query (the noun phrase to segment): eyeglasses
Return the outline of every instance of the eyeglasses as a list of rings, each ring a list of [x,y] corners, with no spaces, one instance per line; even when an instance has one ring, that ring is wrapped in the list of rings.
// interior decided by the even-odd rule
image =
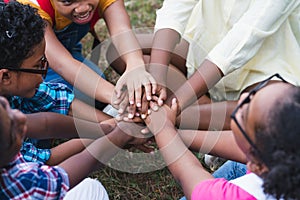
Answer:
[[[275,77],[279,78],[281,80],[286,83],[287,81],[283,79],[278,73],[275,74],[264,80],[251,90],[250,90],[248,95],[235,109],[232,113],[231,115],[231,119],[233,119],[236,124],[245,138],[252,147],[261,155],[260,151],[255,144],[250,138],[246,132],[242,127],[238,121],[236,117],[236,114],[241,107],[243,107],[243,105],[250,103],[250,102],[252,98],[257,92],[258,91],[267,85],[270,80]]]
[[[39,69],[35,69],[21,68],[4,67],[1,68],[3,69],[7,69],[11,71],[14,71],[23,72],[37,74],[41,74],[44,80],[46,77],[49,65],[48,61],[45,55],[41,58],[39,66]]]

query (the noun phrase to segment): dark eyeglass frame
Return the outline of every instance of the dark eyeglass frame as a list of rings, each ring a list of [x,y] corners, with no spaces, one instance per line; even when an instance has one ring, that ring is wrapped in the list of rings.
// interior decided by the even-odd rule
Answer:
[[[24,72],[26,73],[41,74],[44,80],[46,77],[49,66],[48,60],[47,59],[45,55],[41,58],[41,62],[39,66],[42,69],[35,69],[19,68],[5,67],[1,67],[1,69],[7,69],[11,71]]]
[[[287,81],[277,73],[273,75],[259,83],[258,85],[251,90],[249,92],[248,96],[235,108],[230,117],[234,121],[245,138],[251,146],[252,147],[261,155],[260,151],[255,144],[250,138],[246,132],[239,123],[236,117],[236,114],[241,107],[246,104],[250,103],[250,102],[252,98],[257,92],[258,91],[267,85],[270,80],[272,80],[272,78],[276,77],[283,81],[285,83],[287,83]]]

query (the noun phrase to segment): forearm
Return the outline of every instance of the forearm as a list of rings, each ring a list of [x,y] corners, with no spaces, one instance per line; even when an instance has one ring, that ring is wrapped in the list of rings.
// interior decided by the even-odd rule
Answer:
[[[187,148],[176,131],[173,127],[169,128],[165,128],[155,136],[156,141],[158,145],[168,167],[175,179],[179,181],[183,188],[186,196],[190,196],[194,187],[203,180],[208,179],[212,177],[203,167],[197,158]]]
[[[205,60],[194,74],[176,91],[175,90],[175,95],[178,100],[181,110],[182,110],[196,101],[199,97],[203,95],[214,85],[221,79],[223,75],[219,68],[213,63],[207,60]],[[169,99],[175,98],[171,96]]]
[[[47,43],[45,52],[51,68],[57,73],[62,76],[65,80],[84,93],[91,97],[94,97],[98,100],[105,103],[110,103],[114,86],[110,83],[102,78],[87,66],[73,58],[72,56],[59,41],[53,31],[51,26],[47,25],[45,32],[45,38]]]
[[[125,134],[120,135],[117,129],[114,129],[111,133],[104,137],[98,139],[90,145],[83,151],[77,155],[73,156],[59,165],[60,166],[65,169],[69,176],[70,184],[71,187],[75,186],[78,183],[89,174],[93,171],[97,169],[102,165],[105,164],[118,153],[121,148],[129,141],[129,137]],[[78,166],[75,169],[74,166]]]
[[[174,50],[176,45],[178,44],[180,37],[180,35],[175,31],[171,29],[161,29],[156,32],[154,38],[152,47],[151,52],[150,64],[149,71],[158,82],[163,82],[164,84],[167,76],[168,68],[171,58],[171,54]]]
[[[87,121],[56,113],[50,112],[40,112],[42,113],[27,114],[27,128],[28,126],[27,135],[29,137],[38,139],[57,138],[76,138],[80,137],[85,138],[98,138],[108,133],[112,128],[110,125],[104,124],[95,123]]]
[[[227,159],[236,161],[244,163],[246,162],[246,158],[244,153],[240,149],[237,144],[234,138],[232,131],[209,131],[189,130],[180,130],[179,133],[181,138],[185,144],[190,149],[195,152],[206,153]]]

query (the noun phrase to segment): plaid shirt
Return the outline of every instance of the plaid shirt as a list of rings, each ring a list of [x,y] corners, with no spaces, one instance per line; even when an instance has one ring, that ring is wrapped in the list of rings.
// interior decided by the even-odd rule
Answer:
[[[1,168],[0,187],[1,187],[0,194],[0,200],[22,200],[27,199],[42,200],[63,199],[67,192],[69,188],[69,181],[67,173],[61,168],[57,166],[53,167],[42,165],[41,163],[27,162],[23,159],[21,154],[19,153],[14,160],[5,167]]]
[[[66,85],[59,83],[54,83],[44,82],[40,84],[40,85],[35,94],[32,98],[23,98],[16,96],[9,97],[7,98],[10,103],[12,109],[18,109],[26,114],[41,112],[54,112],[67,115],[71,104],[74,98],[74,94],[73,94],[71,89],[69,89]]]
[[[66,115],[68,114],[71,104],[74,98],[74,94],[72,92],[68,87],[63,84],[59,83],[52,83],[44,82],[40,84],[40,85],[35,94],[32,98],[23,98],[16,96],[9,97],[7,98],[10,103],[12,109],[18,109],[24,113],[27,114],[41,112],[54,112]],[[30,162],[34,162],[38,161],[43,163],[47,161],[50,157],[51,153],[50,149],[40,149],[32,144],[37,141],[32,139],[27,139],[23,144],[21,149],[21,153],[23,154],[25,160]]]

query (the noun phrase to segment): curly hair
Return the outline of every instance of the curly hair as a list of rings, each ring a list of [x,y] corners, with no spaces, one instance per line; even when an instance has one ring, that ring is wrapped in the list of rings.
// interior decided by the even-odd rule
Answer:
[[[0,67],[10,67],[19,68],[25,59],[31,56],[33,49],[43,41],[44,37],[44,30],[46,25],[42,18],[38,14],[36,9],[28,5],[24,5],[15,1],[12,1],[6,4],[1,0],[0,3],[0,50],[1,54],[0,59]]]
[[[259,156],[265,165],[268,167],[269,171],[264,173],[262,177],[264,181],[263,187],[265,193],[273,196],[278,199],[282,198],[285,199],[300,199],[300,189],[298,185],[300,181],[300,113],[300,87],[291,86],[285,93],[282,98],[276,101],[276,108],[269,111],[267,119],[264,125],[259,125],[255,127],[256,144],[262,154]],[[254,155],[256,151],[252,149]]]

